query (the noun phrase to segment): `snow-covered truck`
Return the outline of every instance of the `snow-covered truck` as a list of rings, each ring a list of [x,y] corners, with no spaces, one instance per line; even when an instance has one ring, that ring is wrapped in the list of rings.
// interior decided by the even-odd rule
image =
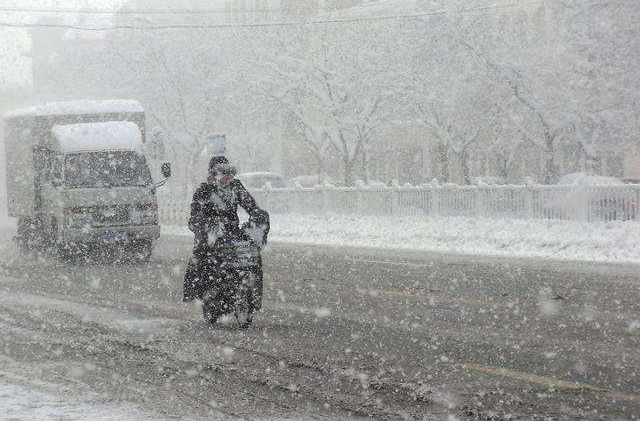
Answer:
[[[92,101],[85,100],[51,103],[6,113],[4,122],[8,216],[17,218],[17,241],[22,250],[54,248],[62,255],[71,256],[91,247],[120,246],[142,260],[147,260],[160,233],[156,190],[163,182],[153,183],[144,150],[145,134],[145,114],[140,102],[129,100],[114,100]],[[162,175],[166,178],[170,176],[170,164],[162,164]]]

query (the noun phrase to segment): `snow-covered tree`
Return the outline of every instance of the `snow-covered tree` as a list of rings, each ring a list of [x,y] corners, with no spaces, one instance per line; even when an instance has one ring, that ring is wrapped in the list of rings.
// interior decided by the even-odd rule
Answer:
[[[254,50],[256,76],[253,82],[255,90],[263,92],[267,98],[285,109],[298,128],[302,138],[311,148],[318,163],[318,171],[321,177],[328,152],[334,153],[340,158],[345,185],[354,184],[358,161],[361,158],[365,169],[370,135],[388,119],[393,94],[389,90],[393,73],[388,55],[388,44],[376,42],[375,34],[382,29],[366,27],[297,25],[284,27],[262,33]]]

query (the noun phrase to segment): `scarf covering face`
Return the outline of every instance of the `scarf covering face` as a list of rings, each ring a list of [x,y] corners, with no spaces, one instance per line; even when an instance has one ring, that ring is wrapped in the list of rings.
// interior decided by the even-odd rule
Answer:
[[[228,183],[221,186],[220,185],[216,186],[211,193],[209,200],[219,209],[222,211],[230,210],[237,201],[237,197],[235,189],[233,189],[231,183]]]

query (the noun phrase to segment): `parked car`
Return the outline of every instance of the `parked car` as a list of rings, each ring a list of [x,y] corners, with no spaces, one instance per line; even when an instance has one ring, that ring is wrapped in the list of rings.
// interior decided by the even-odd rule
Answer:
[[[305,175],[300,175],[292,178],[287,181],[287,187],[295,188],[300,186],[304,188],[312,188],[320,184],[318,175],[312,175],[309,174]],[[331,179],[327,177],[324,179],[330,183],[331,183]]]
[[[264,188],[267,184],[274,188],[284,188],[286,185],[284,178],[281,174],[270,172],[250,172],[239,174],[235,177],[243,183],[245,187],[252,189]]]
[[[479,176],[475,177],[471,177],[471,184],[478,186],[483,186],[490,185],[488,186],[503,185],[507,183],[502,177],[492,176]]]
[[[597,218],[608,221],[613,220],[633,220],[637,218],[637,212],[635,200],[635,196],[630,196],[626,192],[617,190],[604,193],[589,194],[589,190],[581,191],[577,190],[564,192],[557,196],[553,197],[546,207],[551,215],[576,212],[576,206],[587,204],[587,208],[582,211],[589,212]],[[589,175],[583,172],[565,174],[560,179],[557,185],[581,187],[615,187],[626,186],[623,181],[615,177],[596,175]]]

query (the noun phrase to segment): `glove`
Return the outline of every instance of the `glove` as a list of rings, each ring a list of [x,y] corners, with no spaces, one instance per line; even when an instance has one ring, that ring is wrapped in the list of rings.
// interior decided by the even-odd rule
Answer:
[[[211,247],[215,246],[216,243],[218,239],[219,238],[223,236],[223,229],[219,224],[212,227],[210,227],[206,232],[207,244]]]
[[[263,249],[267,243],[267,236],[269,228],[267,224],[257,224],[251,221],[247,221],[249,222],[244,223],[241,229],[244,233],[246,235],[251,239],[253,243],[257,245],[259,249]]]

